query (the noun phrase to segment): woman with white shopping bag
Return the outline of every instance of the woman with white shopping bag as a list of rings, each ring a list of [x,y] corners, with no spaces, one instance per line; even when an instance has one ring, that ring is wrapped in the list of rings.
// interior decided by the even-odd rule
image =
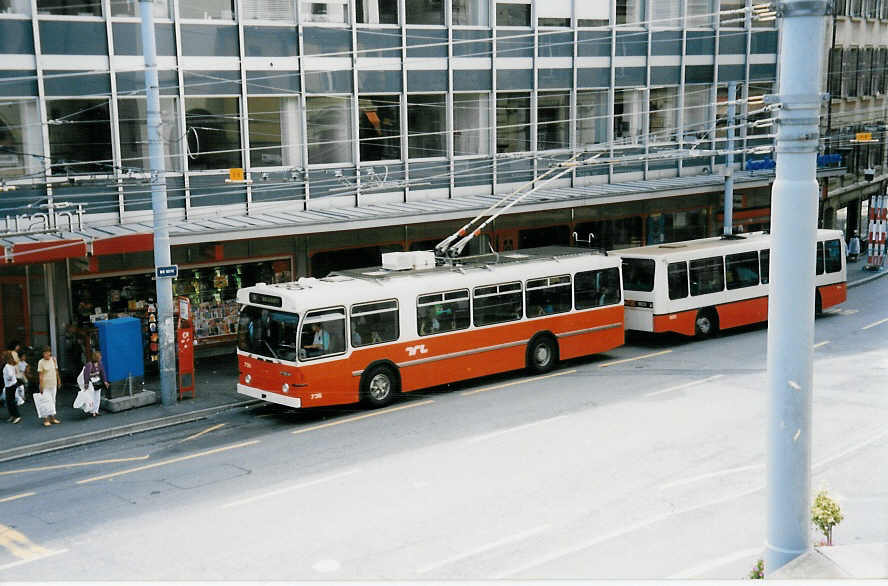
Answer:
[[[35,394],[34,399],[38,417],[43,418],[43,425],[48,427],[52,424],[62,423],[56,416],[56,395],[60,376],[57,364],[52,354],[51,348],[45,347],[43,351],[42,358],[38,363],[39,393]]]
[[[74,407],[83,409],[84,413],[93,417],[98,416],[100,407],[102,390],[109,386],[105,372],[101,362],[101,353],[98,351],[93,351],[90,362],[86,364],[78,377],[77,381],[80,391],[75,399]]]
[[[19,385],[17,377],[16,361],[10,352],[4,352],[3,357],[4,366],[2,370],[4,390],[9,417],[8,421],[15,424],[20,422],[21,418],[16,397],[16,389]]]

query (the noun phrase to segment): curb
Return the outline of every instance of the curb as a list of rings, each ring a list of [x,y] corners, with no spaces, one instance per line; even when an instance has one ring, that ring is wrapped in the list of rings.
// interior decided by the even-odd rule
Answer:
[[[878,271],[875,275],[870,276],[848,283],[847,287],[850,288],[858,286],[880,278],[886,275],[888,275],[888,271],[883,271]]]
[[[69,448],[134,434],[201,420],[221,412],[229,410],[261,403],[262,401],[255,399],[230,403],[188,412],[129,424],[75,435],[40,443],[17,447],[12,449],[0,451],[0,463]]]

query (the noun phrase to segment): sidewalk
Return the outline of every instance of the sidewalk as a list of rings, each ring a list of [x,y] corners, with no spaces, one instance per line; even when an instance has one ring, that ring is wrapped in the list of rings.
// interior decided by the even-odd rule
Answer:
[[[5,408],[1,409],[4,417],[0,423],[3,439],[0,443],[0,463],[43,453],[206,418],[224,410],[240,407],[260,402],[236,393],[237,365],[233,351],[231,355],[202,359],[197,365],[195,398],[187,397],[170,406],[156,404],[116,413],[104,413],[99,417],[84,417],[81,410],[71,407],[75,393],[73,388],[67,388],[59,392],[57,400],[57,412],[62,424],[44,427],[37,415],[32,401],[22,406],[22,422],[13,426],[5,422]],[[856,263],[848,263],[847,274],[849,287],[857,286],[888,274],[888,269],[877,272],[864,271],[865,260],[861,259]],[[156,380],[146,382],[146,388],[159,392],[159,385]]]
[[[6,423],[6,409],[2,409],[3,418],[1,425],[3,439],[0,443],[0,463],[38,454],[202,419],[225,410],[253,404],[257,401],[236,393],[237,365],[233,351],[230,356],[220,356],[199,360],[196,369],[196,391],[193,400],[190,393],[173,405],[165,406],[159,403],[116,413],[102,412],[100,417],[85,417],[82,411],[72,407],[76,391],[70,387],[59,391],[57,398],[57,416],[63,423],[44,428],[37,414],[32,400],[21,406],[22,421],[15,425]],[[159,383],[156,378],[146,380],[145,388],[159,392]]]

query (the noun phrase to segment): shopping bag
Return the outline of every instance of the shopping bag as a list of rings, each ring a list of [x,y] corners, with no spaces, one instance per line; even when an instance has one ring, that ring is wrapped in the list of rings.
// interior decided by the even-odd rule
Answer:
[[[15,391],[15,400],[17,405],[20,406],[24,404],[26,400],[25,397],[25,389],[23,385],[19,385]]]
[[[39,418],[46,418],[55,413],[53,397],[48,393],[42,392],[33,394],[35,406],[37,410],[37,414]]]
[[[85,412],[91,412],[94,410],[93,397],[93,392],[82,389],[76,395],[73,405],[74,408],[81,408]]]

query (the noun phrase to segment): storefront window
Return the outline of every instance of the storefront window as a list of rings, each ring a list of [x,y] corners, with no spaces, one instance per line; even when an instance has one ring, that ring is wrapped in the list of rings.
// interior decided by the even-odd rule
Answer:
[[[442,94],[432,94],[428,95],[408,95],[408,130],[409,158],[414,159],[418,158],[443,157],[447,155],[445,135],[446,129],[446,96]]]
[[[73,15],[86,16],[102,16],[101,0],[37,0],[37,9],[39,14]]]
[[[497,93],[497,153],[530,151],[530,93]]]
[[[43,150],[39,117],[36,100],[14,100],[6,102],[0,101],[0,177],[14,177],[36,172],[43,167],[42,156]]]
[[[128,16],[139,17],[141,13],[139,0],[112,0],[110,4],[112,16]],[[153,3],[153,14],[155,18],[170,18],[172,13],[168,0],[155,0]]]
[[[464,94],[454,94],[453,99],[454,139],[454,152],[455,156],[466,155],[486,155],[490,153],[490,114],[489,95],[485,93],[468,93]]]
[[[190,170],[224,169],[242,166],[241,159],[240,116],[238,98],[186,98],[186,130],[188,154],[188,165]]]
[[[179,2],[179,15],[181,18],[211,20],[211,19],[232,20],[235,18],[235,0],[188,0]]]
[[[358,0],[356,19],[358,23],[375,24],[398,24],[398,4],[397,0]]]
[[[569,147],[570,141],[570,95],[564,92],[539,92],[537,109],[538,125],[537,150],[565,149]]]
[[[444,25],[444,16],[445,4],[444,0],[405,0],[406,20],[407,24],[430,25]]]
[[[108,102],[104,100],[47,100],[47,113],[49,121],[49,131],[50,153],[55,174],[76,173],[106,173],[110,174],[113,170],[111,144],[111,128]]]
[[[351,145],[353,137],[352,104],[351,98],[347,96],[335,96],[331,97],[310,97],[306,99],[307,114],[308,150],[309,164],[352,163],[352,152]]]
[[[252,97],[248,99],[249,123],[250,155],[251,167],[302,167],[301,113],[299,99],[295,97],[282,98],[270,97]]]
[[[137,98],[127,99],[118,99],[118,111],[121,147],[121,167],[140,171],[150,169],[146,120],[146,100]],[[179,128],[177,101],[175,98],[161,98],[161,137],[164,150],[164,166],[167,171],[181,171],[181,142],[182,134]]]
[[[30,0],[0,0],[0,14],[6,14],[29,15],[31,12]]]
[[[359,96],[359,105],[360,161],[397,160],[401,158],[400,141],[400,98],[396,95],[386,95],[382,96]]]
[[[304,0],[301,5],[301,17],[304,22],[327,23],[345,23],[349,22],[348,2],[341,0]]]

